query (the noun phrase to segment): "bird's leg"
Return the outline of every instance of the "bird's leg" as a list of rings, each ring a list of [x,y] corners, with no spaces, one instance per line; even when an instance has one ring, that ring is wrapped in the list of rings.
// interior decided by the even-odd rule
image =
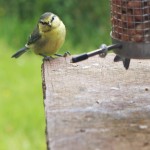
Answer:
[[[53,59],[53,57],[44,55],[45,54],[38,54],[43,57],[44,57],[43,60],[44,61],[49,61]]]
[[[69,55],[70,56],[71,55],[69,51],[65,52],[62,56],[62,54],[54,54],[55,56],[62,57],[67,57]]]
[[[54,54],[54,55],[59,57],[63,57],[63,55],[61,54]]]
[[[63,55],[63,57],[66,57],[71,55],[72,54],[68,51],[66,51]]]

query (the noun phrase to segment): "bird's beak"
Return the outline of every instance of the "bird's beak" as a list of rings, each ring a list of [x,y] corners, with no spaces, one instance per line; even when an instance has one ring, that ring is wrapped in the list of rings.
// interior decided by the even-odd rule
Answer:
[[[50,22],[49,21],[48,26],[50,26],[51,28],[52,23]]]

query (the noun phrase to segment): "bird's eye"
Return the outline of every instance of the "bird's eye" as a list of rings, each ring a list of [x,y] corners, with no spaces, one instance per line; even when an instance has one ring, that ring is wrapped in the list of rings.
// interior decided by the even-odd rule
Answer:
[[[51,20],[51,22],[53,22],[55,17],[54,15]]]

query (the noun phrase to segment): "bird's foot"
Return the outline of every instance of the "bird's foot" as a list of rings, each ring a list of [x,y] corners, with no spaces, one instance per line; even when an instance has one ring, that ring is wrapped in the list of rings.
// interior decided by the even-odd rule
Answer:
[[[72,54],[68,51],[64,53],[63,56],[64,57],[70,56]]]
[[[45,54],[38,54],[43,57],[43,61],[49,61],[53,59],[53,57],[44,55]]]
[[[43,61],[50,61],[54,59],[53,57],[49,56],[45,56],[43,59]]]
[[[68,51],[66,52],[62,55],[63,54],[54,54],[55,56],[62,57],[66,57],[71,55],[72,54]]]

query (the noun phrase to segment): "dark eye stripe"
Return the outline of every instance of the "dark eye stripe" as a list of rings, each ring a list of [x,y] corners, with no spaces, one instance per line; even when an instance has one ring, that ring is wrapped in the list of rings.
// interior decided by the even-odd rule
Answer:
[[[43,25],[47,25],[49,23],[41,21],[39,22]]]

